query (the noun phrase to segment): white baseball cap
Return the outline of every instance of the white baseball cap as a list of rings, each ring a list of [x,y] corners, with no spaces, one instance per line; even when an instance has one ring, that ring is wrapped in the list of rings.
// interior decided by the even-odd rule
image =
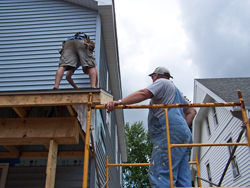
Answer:
[[[149,76],[153,76],[151,75],[156,74],[168,76],[171,78],[173,78],[170,73],[170,72],[167,68],[163,67],[157,67],[154,71],[153,73],[149,74]]]

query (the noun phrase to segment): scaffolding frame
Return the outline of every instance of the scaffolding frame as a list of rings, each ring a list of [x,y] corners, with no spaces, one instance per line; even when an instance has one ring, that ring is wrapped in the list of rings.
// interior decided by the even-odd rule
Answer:
[[[151,164],[149,163],[134,163],[118,164],[110,164],[108,161],[108,156],[106,156],[106,180],[105,184],[106,188],[108,188],[108,182],[109,178],[108,175],[108,171],[109,167],[127,166],[148,166]],[[195,154],[196,156],[196,160],[192,162],[189,162],[190,165],[196,165],[197,171],[197,177],[200,177],[200,172],[198,159],[197,154]],[[198,179],[198,183],[199,187],[201,187],[201,183],[200,179]]]
[[[115,109],[130,109],[153,108],[164,108],[166,118],[166,130],[168,149],[169,166],[170,188],[174,188],[173,182],[172,161],[171,152],[171,148],[176,147],[191,147],[214,146],[250,146],[250,129],[246,111],[243,96],[242,98],[241,90],[238,91],[239,102],[216,103],[200,103],[194,104],[196,103],[190,104],[170,104],[166,105],[162,104],[146,105],[121,105],[115,106]],[[171,144],[170,141],[169,127],[168,116],[168,108],[201,107],[225,107],[227,106],[240,106],[242,114],[243,119],[243,123],[246,127],[246,131],[248,140],[248,142],[238,143],[207,143],[201,144],[203,143],[183,144]],[[103,105],[96,105],[92,104],[92,94],[90,93],[89,97],[87,117],[86,130],[85,144],[84,159],[83,182],[82,187],[87,188],[88,169],[89,155],[90,150],[89,145],[90,131],[91,109],[104,109]],[[106,164],[106,188],[108,188],[108,179],[109,181],[108,172],[108,167],[115,166],[125,166],[128,164],[109,164],[107,155]],[[138,164],[133,164],[133,166],[147,166],[147,163],[136,163]],[[195,162],[198,167],[198,157],[196,162]],[[199,181],[199,187],[201,184]]]

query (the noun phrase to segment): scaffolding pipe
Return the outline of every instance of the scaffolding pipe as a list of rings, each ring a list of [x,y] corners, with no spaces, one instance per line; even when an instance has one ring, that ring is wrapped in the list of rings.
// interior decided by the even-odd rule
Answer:
[[[212,182],[197,176],[196,175],[197,178],[209,183],[215,185],[217,188],[218,186],[218,185]]]
[[[238,90],[239,101],[241,102],[237,103],[235,102],[225,103],[210,103],[188,104],[170,104],[166,105],[162,104],[155,105],[157,104],[151,105],[119,105],[115,106],[115,109],[127,109],[150,108],[165,108],[166,120],[166,128],[168,147],[169,166],[169,170],[170,182],[171,188],[173,188],[173,181],[171,152],[171,148],[174,147],[185,147],[192,146],[190,147],[212,146],[227,146],[234,145],[236,146],[241,145],[245,145],[250,146],[250,129],[243,98],[242,97],[241,92],[242,91]],[[198,144],[170,144],[169,126],[168,117],[168,108],[201,107],[224,107],[226,106],[239,106],[241,107],[244,124],[246,125],[246,130],[248,139],[248,143],[218,143]],[[88,104],[88,108],[86,128],[85,148],[84,157],[84,161],[83,184],[83,188],[87,187],[88,164],[89,156],[89,142],[91,113],[91,109],[103,109],[103,105],[96,105],[92,104],[92,93],[88,94],[90,95]],[[111,166],[116,166],[113,164],[108,164],[108,155],[106,158],[106,180],[108,183],[108,167]],[[145,162],[143,166],[149,165]],[[106,187],[107,188],[108,188],[108,184],[107,182]],[[197,177],[201,180],[203,178]],[[138,165],[132,165],[135,166],[140,166]],[[197,160],[197,165],[198,163],[198,158]],[[124,165],[125,167],[125,164],[121,164]],[[198,169],[197,172],[198,174]]]
[[[248,142],[243,142],[241,143],[207,143],[201,144],[197,143],[191,144],[171,144],[171,148],[174,147],[198,147],[205,146],[203,147],[212,146],[233,146],[235,145],[240,146],[238,145],[244,146],[248,146]]]
[[[119,105],[115,106],[115,109],[133,109],[150,108],[182,108],[199,107],[217,107],[234,106],[241,106],[241,103],[237,102],[230,102],[228,103],[203,103],[185,104],[162,104],[142,105]],[[103,106],[104,105],[97,105],[93,104],[91,105],[92,109],[104,109]]]
[[[108,162],[109,164],[108,160],[108,156],[106,156],[106,180],[107,184],[106,182],[106,188],[108,188],[108,178],[109,180],[108,172],[109,168],[108,170]]]
[[[234,147],[231,153],[227,163],[224,170],[218,185],[219,188],[221,185],[227,170],[231,161],[232,160],[237,148],[237,146],[234,146]],[[245,130],[245,126],[241,131],[236,142],[239,142]]]
[[[197,176],[200,177],[200,172],[199,165],[198,158],[197,154],[195,154],[196,162],[197,172]],[[198,179],[198,186],[201,187],[202,187],[201,181],[202,180]]]
[[[125,167],[126,166],[148,166],[151,164],[149,163],[129,163],[125,164],[108,164],[108,167],[112,167],[121,166]]]
[[[173,181],[172,163],[171,152],[170,136],[169,129],[168,114],[168,108],[163,109],[165,110],[165,116],[166,128],[167,142],[168,156],[169,166],[169,170],[170,186],[172,188],[174,188]]]
[[[91,137],[91,141],[93,149],[93,154],[95,163],[96,173],[97,173],[98,187],[101,188],[100,178],[99,174],[98,165],[96,158],[95,146],[94,141],[92,129],[91,130],[91,134],[90,132]]]
[[[107,164],[109,168],[110,167],[115,167],[120,166],[124,167],[129,166],[148,166],[151,164],[149,163],[127,163],[125,164]],[[189,162],[189,164],[197,164],[197,162]]]
[[[246,111],[243,96],[242,98],[241,90],[238,90],[238,92],[239,100],[241,104],[241,108],[243,120],[244,125],[246,126],[246,130],[248,141],[248,145],[250,148],[250,133],[249,120],[248,120]]]
[[[88,171],[89,161],[89,153],[90,147],[89,149],[90,132],[90,128],[91,116],[91,112],[92,108],[91,110],[92,98],[92,93],[89,93],[88,111],[87,114],[86,131],[85,143],[84,158],[83,175],[83,179],[82,188],[87,188]]]

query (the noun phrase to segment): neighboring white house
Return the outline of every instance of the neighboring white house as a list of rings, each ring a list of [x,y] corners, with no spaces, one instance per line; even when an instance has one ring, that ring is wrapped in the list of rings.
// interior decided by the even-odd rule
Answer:
[[[194,143],[219,143],[236,142],[242,129],[241,111],[240,107],[207,107],[205,108],[197,108],[197,114],[193,122],[193,135]],[[216,103],[235,102],[239,102],[238,97],[237,90],[240,89],[242,93],[246,108],[248,117],[249,117],[250,103],[250,80],[249,76],[244,78],[226,78],[204,79],[195,79],[194,84],[194,103]],[[201,178],[211,181],[218,185],[229,158],[233,147],[223,146],[215,146],[211,147],[193,147],[191,155],[191,161],[195,161],[195,155],[197,152],[199,163]],[[221,186],[226,187],[250,187],[250,148],[247,146],[238,146],[233,159],[230,164],[223,180]],[[192,172],[192,180],[195,186],[198,186],[196,175],[196,167],[193,165]],[[247,136],[245,131],[241,138],[240,142],[247,142]],[[202,187],[211,187],[212,185],[202,180]]]

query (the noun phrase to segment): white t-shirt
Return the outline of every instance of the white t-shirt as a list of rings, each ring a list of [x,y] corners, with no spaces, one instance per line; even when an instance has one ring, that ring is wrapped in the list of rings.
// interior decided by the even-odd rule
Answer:
[[[158,79],[146,88],[147,89],[153,94],[153,97],[151,99],[150,104],[173,104],[175,97],[175,87],[173,83],[170,80],[162,78],[160,78]],[[165,108],[153,108],[152,110],[154,115],[159,118],[160,117],[165,114],[164,109]],[[188,103],[188,102],[183,96],[183,103]]]

